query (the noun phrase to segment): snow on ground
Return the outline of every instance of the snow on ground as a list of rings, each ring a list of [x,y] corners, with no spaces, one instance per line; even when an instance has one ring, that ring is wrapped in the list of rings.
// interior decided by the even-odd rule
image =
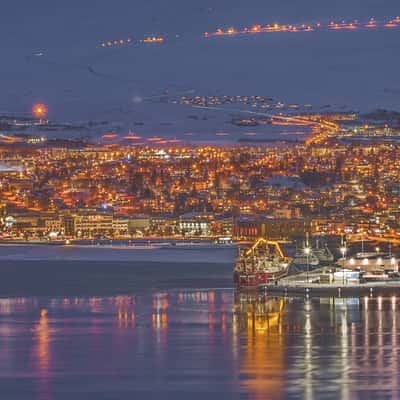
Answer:
[[[245,2],[234,0],[191,2],[154,0],[143,2],[123,0],[112,1],[101,0],[83,2],[79,0],[30,2],[26,0],[6,0],[0,18],[1,73],[0,112],[26,112],[37,100],[48,104],[51,119],[74,121],[104,120],[116,123],[115,130],[122,134],[130,129],[139,135],[183,138],[189,141],[234,140],[252,135],[259,139],[278,137],[285,130],[268,127],[242,128],[229,124],[234,112],[205,110],[164,102],[162,95],[264,95],[287,103],[312,104],[316,107],[331,105],[331,109],[369,110],[375,108],[398,109],[399,99],[398,66],[400,59],[399,44],[400,30],[274,34],[229,38],[201,38],[202,32],[224,27],[276,22],[295,23],[337,18],[360,19],[390,17],[400,14],[397,0],[360,0],[325,2],[314,0],[261,1],[255,0]],[[168,40],[163,45],[135,45],[105,50],[99,45],[102,41],[130,36],[140,38],[151,34],[166,35]],[[189,119],[189,115],[199,115],[199,120]],[[33,55],[38,50],[43,51],[43,56]],[[95,134],[105,133],[98,129]]]

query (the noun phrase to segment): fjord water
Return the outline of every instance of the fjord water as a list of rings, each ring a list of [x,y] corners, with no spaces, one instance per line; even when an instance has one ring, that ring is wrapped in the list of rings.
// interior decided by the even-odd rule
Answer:
[[[204,263],[188,251],[184,255],[195,261],[170,261],[166,251],[165,261],[88,261],[47,259],[30,261],[7,257],[2,262],[1,291],[8,289],[7,297],[0,298],[0,390],[2,399],[144,399],[290,399],[305,398],[310,399],[399,398],[399,301],[395,298],[330,299],[274,298],[262,295],[234,293],[231,279],[232,262],[221,262],[221,251],[232,255],[231,249],[208,252],[211,259]]]

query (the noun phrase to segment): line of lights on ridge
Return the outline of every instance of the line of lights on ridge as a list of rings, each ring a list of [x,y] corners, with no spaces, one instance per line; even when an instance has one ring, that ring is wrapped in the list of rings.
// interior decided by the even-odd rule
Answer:
[[[205,37],[220,36],[231,36],[249,34],[268,33],[287,32],[291,33],[320,31],[324,30],[337,31],[350,31],[359,30],[382,29],[391,29],[400,28],[400,16],[386,21],[378,21],[374,18],[370,18],[367,22],[361,22],[357,20],[350,22],[343,20],[340,22],[332,21],[326,24],[318,22],[314,24],[286,25],[282,25],[277,23],[273,24],[269,24],[264,26],[260,25],[254,25],[250,27],[246,27],[242,29],[238,29],[231,27],[225,30],[219,28],[214,32],[206,32],[202,35]]]

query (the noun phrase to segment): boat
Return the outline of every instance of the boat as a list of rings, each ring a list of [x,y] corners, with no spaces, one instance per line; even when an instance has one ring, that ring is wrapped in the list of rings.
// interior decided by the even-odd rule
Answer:
[[[316,242],[316,247],[312,249],[312,253],[316,256],[321,264],[330,263],[334,262],[334,257],[332,253],[328,247],[326,243],[324,243],[320,248],[320,244],[318,239]]]
[[[320,264],[320,260],[317,254],[318,254],[323,258],[327,258],[330,254],[325,254],[325,250],[319,251],[318,247],[317,249],[313,249],[310,244],[309,240],[309,236],[307,232],[305,241],[303,244],[303,248],[298,249],[296,241],[296,250],[292,262],[292,266],[297,269],[304,269],[305,267],[309,269],[313,269],[317,268]]]
[[[214,240],[214,244],[220,246],[235,246],[235,245],[231,237],[219,237]]]
[[[252,332],[264,333],[282,322],[282,317],[284,312],[285,300],[283,297],[271,297],[262,292],[247,291],[245,292],[235,292],[235,301],[233,313],[233,322],[237,324],[238,329],[242,329],[246,330],[250,327]]]
[[[293,258],[292,263],[293,265],[300,266],[305,266],[307,265],[313,268],[315,268],[319,266],[320,262],[319,258],[317,256],[311,248],[310,251],[308,255],[305,253],[304,249],[299,249],[301,250],[297,250]]]
[[[177,247],[190,248],[208,247],[210,246],[210,242],[200,241],[195,242],[193,241],[188,242],[186,241],[178,241],[173,244]]]
[[[237,289],[256,289],[264,285],[273,283],[286,276],[288,273],[291,260],[289,257],[285,256],[279,243],[262,238],[256,241],[250,248],[244,249],[239,249],[239,255],[236,261],[234,271],[234,281]]]
[[[173,246],[171,242],[155,242],[151,244],[158,246],[159,247],[168,247],[168,248]]]
[[[355,258],[358,259],[367,259],[376,258],[382,254],[380,253],[374,252],[370,251],[370,252],[363,251],[361,252],[357,252]]]

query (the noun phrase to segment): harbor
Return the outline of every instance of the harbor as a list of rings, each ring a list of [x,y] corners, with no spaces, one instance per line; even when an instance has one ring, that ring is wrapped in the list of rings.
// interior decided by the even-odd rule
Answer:
[[[392,251],[392,245],[388,244],[388,252],[383,251],[379,246],[372,251],[366,251],[362,242],[362,252],[357,252],[354,246],[350,248],[342,236],[338,250],[340,257],[334,257],[334,252],[329,247],[333,243],[324,243],[321,248],[318,242],[314,248],[307,234],[302,248],[296,247],[296,251],[292,257],[286,253],[284,243],[271,241],[261,238],[248,248],[240,251],[234,268],[234,281],[238,291],[257,291],[272,295],[287,296],[347,297],[378,296],[394,296],[400,294],[399,256]]]
[[[386,296],[395,296],[400,294],[400,279],[390,279],[379,281],[363,281],[357,280],[351,281],[338,279],[327,283],[321,282],[321,277],[326,278],[328,274],[322,271],[315,271],[309,275],[309,282],[306,278],[306,274],[301,274],[285,278],[280,280],[275,284],[267,284],[259,286],[259,290],[268,294],[288,296],[295,296],[302,295],[312,297],[343,297]],[[343,274],[340,271],[339,275]]]

